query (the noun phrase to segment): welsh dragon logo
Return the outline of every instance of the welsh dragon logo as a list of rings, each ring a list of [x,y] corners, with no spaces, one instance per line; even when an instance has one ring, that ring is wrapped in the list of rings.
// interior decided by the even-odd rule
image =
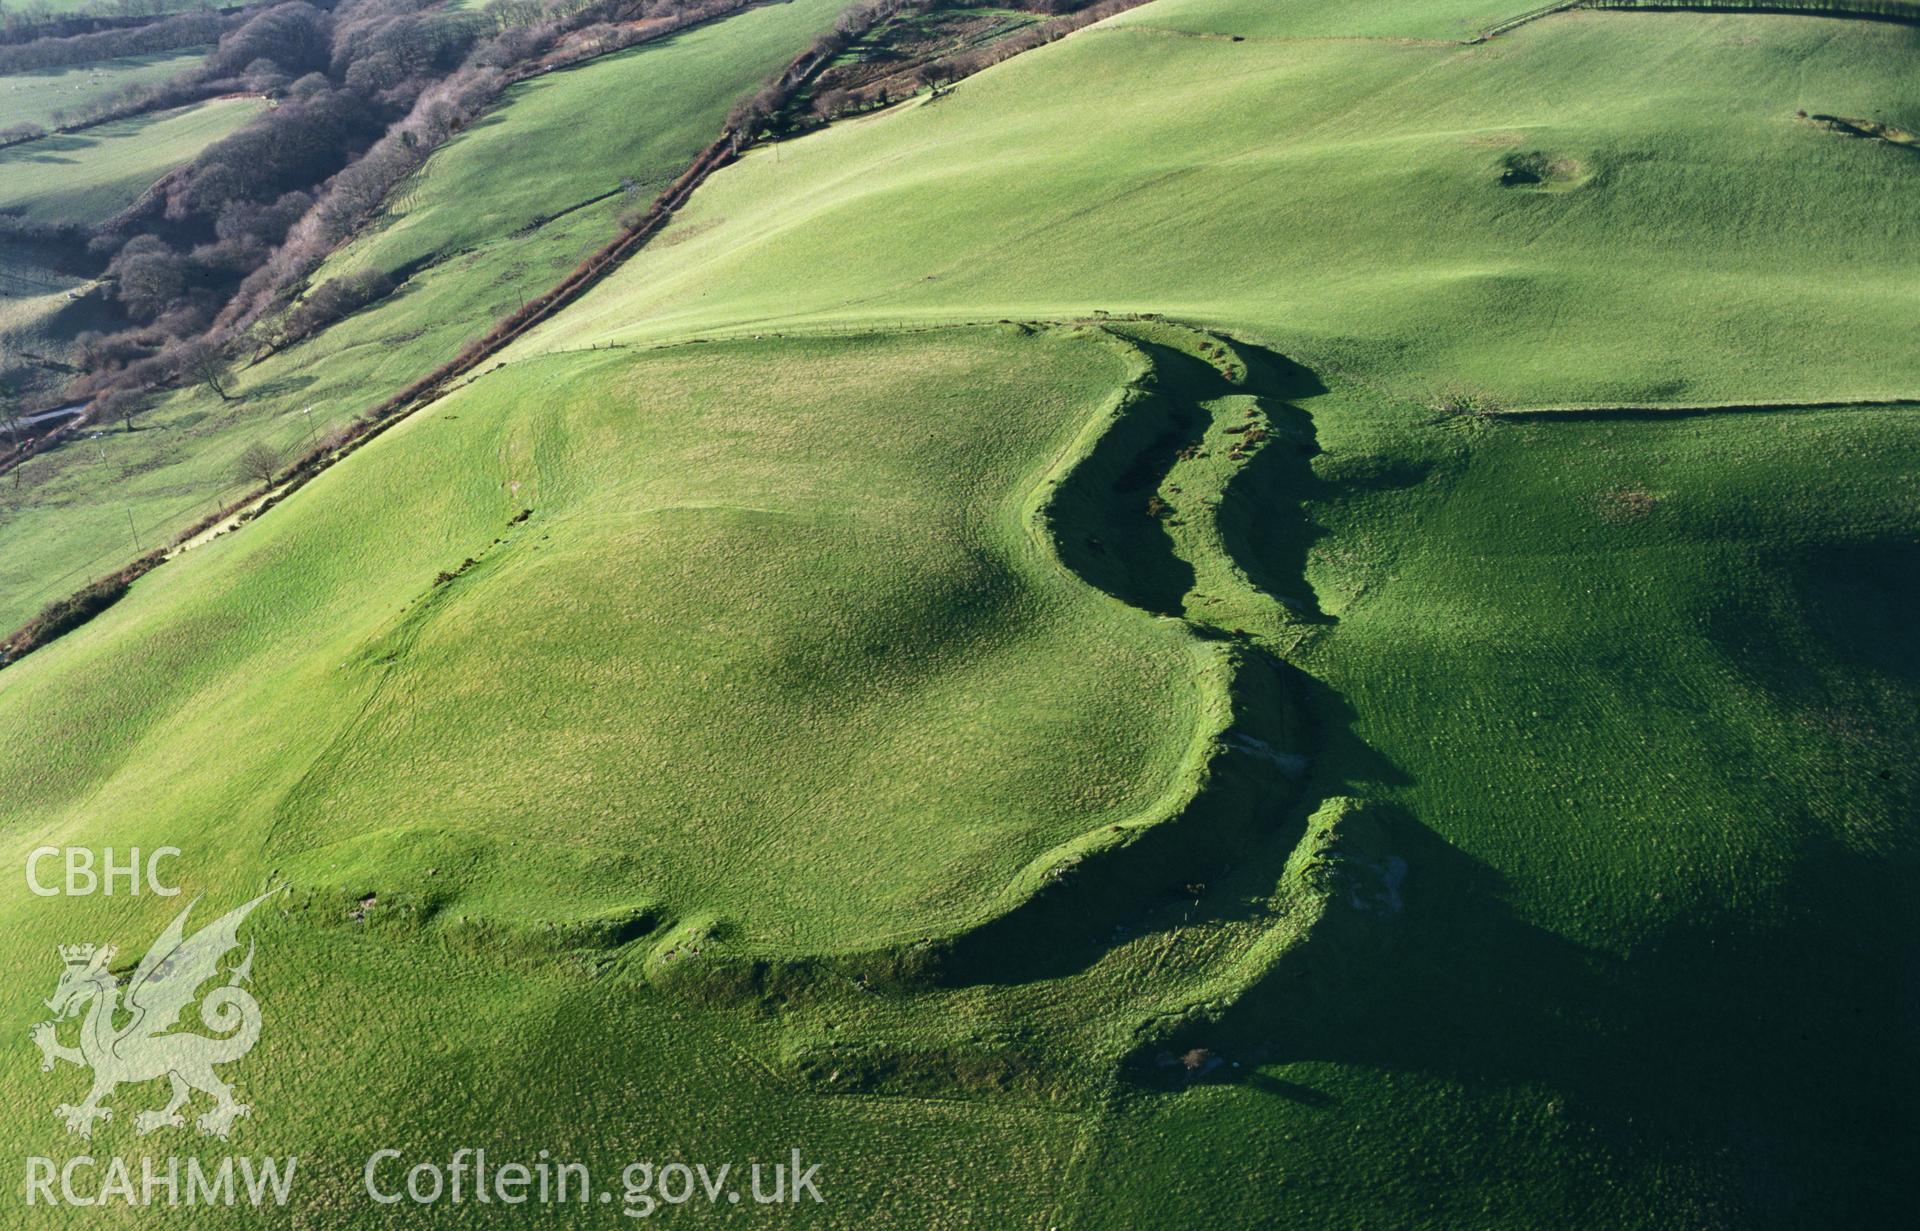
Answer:
[[[199,1022],[219,1037],[173,1029],[202,986],[220,975],[222,961],[237,949],[240,924],[277,888],[233,910],[186,938],[185,925],[197,898],[182,910],[146,953],[124,986],[109,967],[117,949],[89,944],[57,947],[65,968],[52,997],[45,1002],[55,1017],[32,1028],[31,1037],[42,1053],[41,1071],[50,1071],[62,1060],[93,1071],[93,1086],[81,1104],[61,1104],[55,1111],[71,1133],[90,1138],[96,1120],[111,1120],[114,1111],[101,1103],[119,1086],[168,1078],[172,1094],[165,1107],[140,1112],[133,1122],[138,1133],[185,1126],[182,1111],[197,1091],[211,1096],[216,1104],[195,1121],[201,1133],[226,1139],[236,1119],[249,1114],[250,1106],[235,1100],[232,1089],[214,1069],[246,1055],[258,1040],[262,1021],[258,1002],[241,985],[249,981],[254,953],[250,942],[245,958],[227,970],[227,983],[209,990],[198,1002]],[[77,1048],[63,1045],[57,1036],[60,1023],[82,1016]]]

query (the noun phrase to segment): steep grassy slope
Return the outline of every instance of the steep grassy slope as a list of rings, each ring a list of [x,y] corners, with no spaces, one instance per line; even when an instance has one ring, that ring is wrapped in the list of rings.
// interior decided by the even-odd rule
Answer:
[[[1109,25],[1139,27],[1197,36],[1238,37],[1256,40],[1367,37],[1446,40],[1470,38],[1508,18],[1546,6],[1518,0],[1337,0],[1321,3],[1305,0],[1165,0],[1118,16]]]
[[[34,72],[0,75],[0,129],[27,122],[51,127],[55,111],[73,111],[91,100],[127,86],[158,83],[192,66],[207,53],[207,46],[114,59]]]
[[[235,130],[264,104],[258,100],[225,99],[102,125],[75,134],[53,135],[0,151],[0,209],[45,223],[95,225],[130,205],[167,172],[191,159],[200,149]]]
[[[1147,812],[1186,750],[1195,720],[1190,648],[1043,565],[1018,512],[1048,457],[1118,381],[1117,366],[1097,348],[1021,341],[1008,330],[995,337],[848,347],[832,343],[550,361],[491,378],[405,430],[366,463],[345,465],[288,512],[189,558],[151,592],[170,613],[105,620],[92,643],[95,702],[74,693],[57,658],[8,680],[9,729],[24,735],[105,704],[120,717],[37,745],[5,810],[20,832],[94,826],[108,813],[153,832],[195,823],[216,795],[229,824],[203,838],[263,847],[281,870],[335,884],[370,874],[423,895],[513,893],[529,914],[570,898],[603,910],[657,904],[682,917],[710,914],[762,944],[850,949],[974,915],[1028,858],[1078,832]],[[480,871],[513,859],[529,870],[551,857],[548,875],[505,885]],[[476,875],[424,882],[417,861],[472,864]],[[288,673],[299,680],[299,723],[268,719],[287,699]],[[240,713],[260,738],[243,747],[216,733]],[[196,750],[217,737],[226,754],[184,773]],[[222,700],[183,714],[182,689]],[[741,770],[738,758],[786,766],[777,776]],[[324,626],[325,650],[288,635]],[[419,800],[396,827],[393,800]]]
[[[553,333],[552,345],[799,322],[1153,310],[1256,329],[1299,356],[1358,371],[1416,399],[1452,383],[1481,386],[1512,402],[1906,395],[1920,385],[1903,335],[1915,310],[1911,202],[1920,167],[1910,149],[1836,138],[1794,112],[1873,115],[1912,128],[1920,117],[1907,28],[1812,18],[1577,12],[1544,19],[1477,47],[1362,41],[1297,45],[1178,37],[1150,29],[1097,27],[982,74],[935,104],[910,106],[750,157],[717,178],[663,242],[631,263]]]
[[[141,432],[112,435],[97,451],[68,449],[30,463],[21,489],[0,489],[0,625],[14,627],[48,602],[131,557],[127,509],[149,547],[198,520],[242,488],[233,463],[251,442],[291,450],[431,370],[502,316],[555,282],[614,231],[618,211],[636,206],[617,191],[623,174],[648,185],[670,177],[721,128],[731,102],[773,74],[837,16],[842,0],[798,0],[763,7],[516,88],[493,115],[442,150],[399,193],[404,214],[393,226],[347,248],[320,271],[322,279],[371,265],[395,273],[429,253],[441,259],[417,269],[394,296],[301,344],[236,372],[237,403],[225,403],[204,390],[179,392],[144,418]],[[522,176],[517,170],[528,150],[540,153],[542,174]],[[497,191],[514,204],[491,213],[474,207]],[[567,212],[586,198],[612,190],[616,197]]]

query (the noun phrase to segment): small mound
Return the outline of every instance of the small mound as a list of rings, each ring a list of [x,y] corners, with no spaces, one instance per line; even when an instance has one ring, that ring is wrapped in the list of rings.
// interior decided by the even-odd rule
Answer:
[[[1499,183],[1504,187],[1543,190],[1564,190],[1584,184],[1591,176],[1585,165],[1575,159],[1553,155],[1539,150],[1513,151],[1500,159]]]

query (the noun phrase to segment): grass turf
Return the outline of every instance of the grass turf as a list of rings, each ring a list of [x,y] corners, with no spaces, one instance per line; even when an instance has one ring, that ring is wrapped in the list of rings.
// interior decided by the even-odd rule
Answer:
[[[1796,117],[1795,110],[1873,116],[1912,128],[1916,113],[1909,30],[1895,25],[1799,17],[1577,12],[1546,18],[1477,48],[1364,40],[1297,45],[1182,38],[1140,27],[1099,26],[980,75],[936,102],[907,106],[749,157],[716,177],[671,230],[547,332],[548,345],[839,322],[1156,311],[1253,330],[1320,367],[1358,372],[1414,399],[1460,383],[1516,403],[1908,396],[1920,385],[1902,341],[1915,283],[1893,238],[1911,231],[1910,192],[1920,168],[1909,149],[1841,138]],[[1530,183],[1508,174],[1537,160],[1548,172]]]
[[[199,150],[239,128],[263,105],[258,99],[224,99],[101,125],[77,133],[52,135],[0,151],[0,209],[43,223],[91,225],[103,222],[132,204],[166,173],[190,160]]]
[[[1695,314],[1724,323],[1739,275],[1780,289],[1749,332],[1695,330],[1688,346],[1592,302],[1612,272],[1574,244],[1605,232],[1598,218],[1535,226],[1535,294],[1515,296],[1538,352],[1474,330],[1475,307],[1431,314],[1432,336],[1357,344],[1401,313],[1356,296],[1350,335],[1302,326],[1298,337],[1353,367],[1301,372],[1259,349],[1122,324],[1153,370],[1124,367],[1095,332],[940,331],[539,354],[537,347],[334,470],[258,523],[155,574],[93,625],[0,675],[0,720],[21,752],[5,798],[14,841],[205,835],[206,883],[238,895],[272,871],[295,879],[269,1002],[298,1004],[249,1072],[264,1110],[259,1148],[316,1150],[314,1166],[350,1190],[360,1156],[395,1135],[444,1149],[476,1139],[596,1156],[764,1157],[802,1137],[843,1183],[818,1224],[1147,1226],[1873,1225],[1898,1218],[1911,1077],[1887,1064],[1885,1040],[1911,1030],[1915,678],[1900,617],[1916,597],[1913,409],[1486,417],[1420,405],[1443,378],[1522,398],[1838,396],[1884,389],[1905,358],[1869,328],[1838,353],[1797,323],[1825,298],[1811,265],[1755,272],[1785,224],[1764,183],[1718,237],[1707,198],[1589,197],[1639,244],[1687,250]],[[727,230],[711,304],[625,274],[557,322],[545,347],[681,328],[767,332],[781,277],[807,321],[1037,313],[1074,258],[1068,204],[1105,208],[1086,165],[1003,117],[999,134],[1049,200],[1058,255],[1018,236],[932,287],[918,276],[925,245],[965,249],[981,197],[906,191],[922,153],[887,136],[1070,55],[1088,72],[1135,35],[1095,31],[966,84],[950,99],[786,147],[778,182],[760,158],[728,175],[730,212],[693,214],[661,261]],[[1112,764],[1183,769],[1170,734],[1215,645],[1244,646],[1215,783],[1294,745],[1266,709],[1306,708],[1319,731],[1298,808],[1175,818],[1174,893],[1123,892],[1124,847],[1049,867],[1048,843],[1153,795],[1085,791]],[[1804,60],[1808,86],[1884,112],[1892,69],[1847,81],[1827,57],[1875,46],[1885,27],[1633,14],[1550,19],[1491,46],[1516,57],[1543,31],[1621,69],[1636,21],[1667,22],[1686,52]],[[1356,796],[1404,871],[1404,912],[1382,937],[1312,929],[1292,899],[1321,799]],[[975,916],[1040,853],[1038,901],[928,983],[812,959]],[[1724,159],[1741,152],[1675,101],[1737,98],[1730,77],[1648,73],[1582,101],[1593,119]],[[1248,311],[1273,230],[1212,230],[1254,268],[1180,272],[1147,241],[1184,231],[1147,224],[1082,277],[1218,289],[1216,320]],[[1521,218],[1591,191],[1579,147],[1537,140],[1466,147]],[[168,909],[124,900],[17,913],[0,935],[9,969],[31,970],[50,942],[156,932]],[[1747,153],[1752,166],[1902,154],[1785,122]],[[851,209],[867,176],[869,227],[824,263],[821,214]],[[1221,1062],[1197,1079],[1165,1076],[1152,1052],[1176,1038]],[[1838,271],[1880,251],[1837,225],[1810,240]],[[1860,188],[1839,205],[1901,224],[1903,199]],[[1503,154],[1539,148],[1545,177],[1502,187]],[[8,1127],[23,1153],[60,1147],[51,1118]],[[0,1087],[21,1106],[52,1102],[24,1065]],[[317,1225],[364,1225],[367,1210],[312,1206]],[[1021,542],[1025,491],[1049,534]],[[820,305],[881,282],[896,298]],[[828,185],[807,150],[843,159]]]
[[[72,113],[85,103],[129,85],[143,85],[161,82],[199,62],[209,48],[201,47],[107,60],[52,69],[0,76],[0,129],[24,123],[52,126],[55,111]]]

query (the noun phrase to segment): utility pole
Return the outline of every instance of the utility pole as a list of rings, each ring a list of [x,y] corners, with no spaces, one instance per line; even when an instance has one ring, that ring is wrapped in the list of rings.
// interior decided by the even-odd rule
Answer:
[[[130,534],[132,538],[134,548],[136,552],[140,550],[140,543],[138,537],[132,512],[130,506],[125,508],[126,517],[129,523]]]

